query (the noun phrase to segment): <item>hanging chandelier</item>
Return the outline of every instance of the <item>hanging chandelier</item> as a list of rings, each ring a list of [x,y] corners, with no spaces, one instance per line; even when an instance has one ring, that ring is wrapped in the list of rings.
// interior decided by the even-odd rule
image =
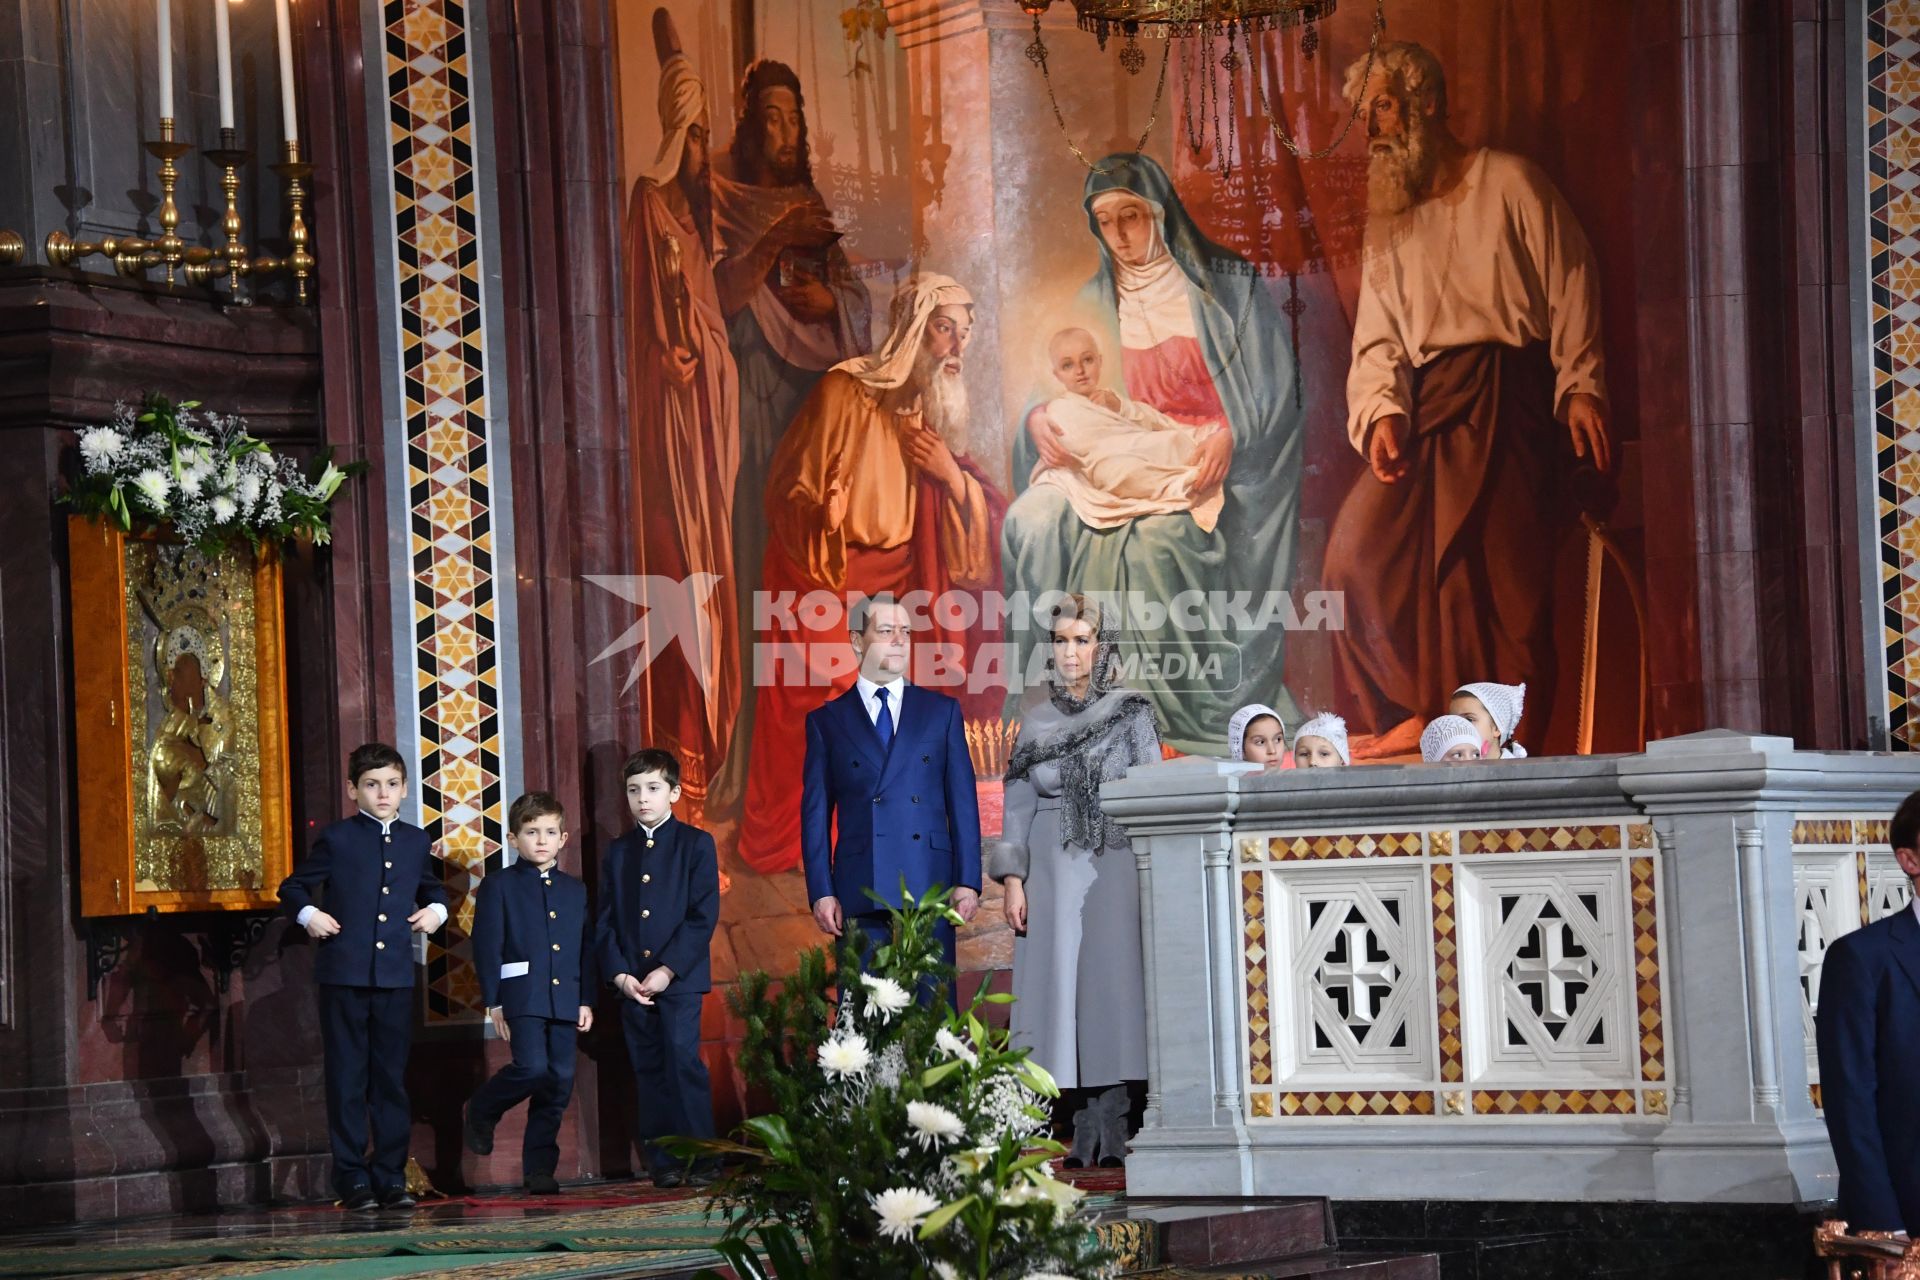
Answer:
[[[1115,31],[1159,37],[1196,35],[1209,28],[1220,29],[1233,24],[1246,33],[1310,24],[1331,15],[1337,8],[1338,0],[1071,0],[1080,28],[1102,38]]]
[[[1311,61],[1320,45],[1318,23],[1336,12],[1339,0],[1070,0],[1079,28],[1093,35],[1102,53],[1115,35],[1124,38],[1118,61],[1128,74],[1139,74],[1148,60],[1139,43],[1141,37],[1164,40],[1160,71],[1146,127],[1133,153],[1139,154],[1159,117],[1175,42],[1183,44],[1182,113],[1188,145],[1196,156],[1210,149],[1223,179],[1231,175],[1236,151],[1235,112],[1241,83],[1250,79],[1259,111],[1274,138],[1298,159],[1320,159],[1332,154],[1343,143],[1361,112],[1356,101],[1337,135],[1325,146],[1315,150],[1297,143],[1275,111],[1252,42],[1263,33],[1302,27],[1301,55]],[[1025,54],[1043,75],[1055,119],[1070,150],[1089,170],[1106,171],[1071,138],[1053,88],[1041,20],[1055,0],[1016,0],[1033,22],[1034,37]],[[1384,0],[1376,0],[1366,63],[1369,75],[1385,29]],[[1214,82],[1213,68],[1224,70],[1229,86],[1224,96]]]

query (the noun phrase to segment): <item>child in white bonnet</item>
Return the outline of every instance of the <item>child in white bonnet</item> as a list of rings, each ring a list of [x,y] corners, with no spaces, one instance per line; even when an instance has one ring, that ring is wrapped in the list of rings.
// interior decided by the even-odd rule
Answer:
[[[1347,767],[1351,762],[1346,725],[1342,717],[1328,713],[1321,713],[1304,722],[1296,732],[1293,743],[1293,753],[1296,768]]]
[[[1451,697],[1447,712],[1470,721],[1479,732],[1487,748],[1486,755],[1510,759],[1525,758],[1528,752],[1513,739],[1524,708],[1526,684],[1508,685],[1491,682],[1475,682],[1460,686]]]
[[[1429,764],[1450,764],[1478,762],[1487,756],[1487,749],[1478,727],[1463,717],[1449,714],[1438,717],[1427,724],[1421,736],[1422,759]]]

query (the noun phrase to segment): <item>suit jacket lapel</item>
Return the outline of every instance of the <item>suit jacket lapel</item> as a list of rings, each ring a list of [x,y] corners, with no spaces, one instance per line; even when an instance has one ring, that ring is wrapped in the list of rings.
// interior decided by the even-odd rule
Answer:
[[[883,748],[874,724],[868,717],[867,711],[856,685],[834,701],[853,745],[866,757],[876,770],[883,771],[889,753]]]
[[[1916,920],[1912,906],[1902,908],[1890,928],[1893,955],[1916,991],[1920,991],[1920,920]]]
[[[883,782],[893,771],[894,761],[908,755],[915,741],[922,736],[932,715],[931,700],[923,690],[909,683],[904,685],[901,699],[902,707],[896,719],[896,733],[885,760],[882,775]],[[877,729],[874,733],[874,742],[878,741]]]

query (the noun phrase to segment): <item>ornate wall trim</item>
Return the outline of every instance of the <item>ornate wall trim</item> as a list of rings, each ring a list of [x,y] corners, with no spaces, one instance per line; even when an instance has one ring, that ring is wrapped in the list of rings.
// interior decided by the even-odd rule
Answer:
[[[445,932],[426,943],[426,1025],[474,1023],[484,1015],[466,941],[477,879],[505,857],[505,810],[520,784],[515,586],[505,364],[502,354],[500,266],[492,229],[498,225],[484,7],[453,0],[382,0],[367,36],[368,96],[372,133],[372,169],[387,212],[376,216],[383,390],[389,461],[387,480],[398,747],[412,765],[411,815],[437,840],[453,916]]]
[[[1858,45],[1854,151],[1864,168],[1856,172],[1854,224],[1861,241],[1854,256],[1854,346],[1860,357],[1855,409],[1867,492],[1862,495],[1862,547],[1876,547],[1877,554],[1862,557],[1869,614],[1864,623],[1873,747],[1920,747],[1920,602],[1920,5],[1911,0],[1869,0],[1864,9]]]

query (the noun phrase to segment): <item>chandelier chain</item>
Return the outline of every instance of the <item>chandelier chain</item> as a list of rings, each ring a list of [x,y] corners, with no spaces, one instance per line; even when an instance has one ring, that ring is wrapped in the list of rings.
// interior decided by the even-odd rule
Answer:
[[[1291,137],[1283,124],[1279,122],[1268,98],[1263,78],[1255,72],[1254,79],[1262,114],[1270,130],[1292,155],[1300,159],[1319,159],[1329,157],[1342,146],[1362,111],[1362,103],[1358,98],[1352,103],[1348,117],[1335,138],[1324,148],[1303,150]],[[1370,37],[1365,70],[1361,82],[1363,88],[1370,78],[1376,62],[1380,41],[1386,27],[1384,8],[1385,0],[1376,0],[1375,14]]]
[[[1090,172],[1105,174],[1116,172],[1126,160],[1109,166],[1090,159],[1073,139],[1054,91],[1039,16],[1036,12],[1033,19],[1035,41],[1029,48],[1029,56],[1041,70],[1052,112],[1062,136],[1072,154]],[[1163,100],[1173,43],[1169,40],[1163,50],[1162,62],[1147,123],[1127,159],[1135,158],[1141,155],[1156,124]]]

